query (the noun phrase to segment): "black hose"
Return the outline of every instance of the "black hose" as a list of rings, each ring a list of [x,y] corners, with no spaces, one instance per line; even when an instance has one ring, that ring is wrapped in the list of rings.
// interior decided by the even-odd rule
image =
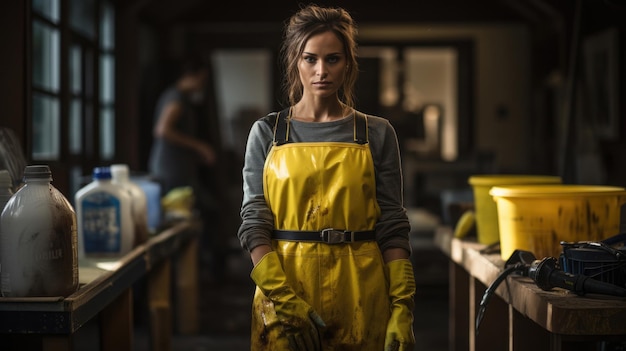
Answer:
[[[503,270],[484,292],[482,299],[480,303],[478,313],[477,311],[475,330],[477,336],[479,332],[479,327],[485,313],[488,301],[502,281],[506,280],[506,277],[513,273],[518,272],[522,272],[528,269],[527,266],[522,263],[518,263]]]

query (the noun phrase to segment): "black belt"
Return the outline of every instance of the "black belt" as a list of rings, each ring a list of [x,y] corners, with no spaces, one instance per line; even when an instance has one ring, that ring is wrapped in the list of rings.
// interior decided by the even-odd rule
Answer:
[[[348,243],[359,241],[371,241],[375,240],[375,233],[373,230],[367,231],[350,231],[329,228],[319,231],[300,231],[278,230],[274,230],[273,233],[272,239],[293,241],[316,242],[323,242],[331,244]]]

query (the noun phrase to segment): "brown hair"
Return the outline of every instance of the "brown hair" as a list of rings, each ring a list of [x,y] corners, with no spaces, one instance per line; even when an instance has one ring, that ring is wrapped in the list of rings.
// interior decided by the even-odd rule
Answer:
[[[314,35],[329,31],[333,32],[343,43],[347,62],[345,77],[343,85],[339,92],[341,101],[349,107],[354,107],[354,86],[358,75],[357,48],[356,38],[357,26],[350,14],[342,8],[324,7],[312,4],[303,7],[286,21],[283,42],[281,49],[281,54],[284,72],[283,91],[290,105],[294,105],[302,98],[303,88],[298,72],[298,61],[309,38]]]

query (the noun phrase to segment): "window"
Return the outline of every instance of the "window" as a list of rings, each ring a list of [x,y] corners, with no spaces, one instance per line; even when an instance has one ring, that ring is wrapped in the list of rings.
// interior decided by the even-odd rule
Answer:
[[[99,59],[100,65],[100,136],[100,158],[108,160],[113,159],[115,152],[115,114],[114,110],[115,104],[115,59],[114,50],[115,46],[114,37],[114,11],[112,5],[108,3],[103,3],[101,8],[100,23],[100,38],[99,43],[100,55]]]
[[[32,28],[32,85],[33,89],[32,100],[32,120],[33,160],[58,159],[60,155],[59,117],[60,113],[60,31],[58,27],[58,9],[34,5],[33,9],[41,12],[42,18],[34,17]]]
[[[82,184],[82,175],[91,173],[93,167],[102,163],[112,162],[115,156],[115,9],[110,0],[32,0],[31,77],[31,157],[34,161],[57,165],[67,178],[63,183],[68,185],[70,194],[75,193]]]
[[[271,109],[271,93],[271,51],[264,49],[218,49],[212,53],[212,64],[214,68],[218,107],[223,138],[225,148],[234,151],[243,159],[247,135],[252,122]]]
[[[468,104],[471,94],[471,81],[468,70],[471,60],[472,42],[460,41],[447,43],[407,43],[395,45],[364,45],[360,47],[359,57],[361,70],[357,87],[358,102],[362,108],[373,113],[388,117],[396,127],[402,150],[421,158],[449,162],[465,158],[471,148],[470,138],[471,128],[471,109]]]

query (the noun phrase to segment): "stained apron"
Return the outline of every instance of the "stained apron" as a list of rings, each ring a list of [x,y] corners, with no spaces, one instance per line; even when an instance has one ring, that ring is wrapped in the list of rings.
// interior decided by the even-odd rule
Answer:
[[[263,178],[265,198],[274,217],[275,229],[295,231],[320,231],[327,228],[355,231],[373,230],[380,213],[376,198],[375,173],[369,145],[345,142],[300,142],[273,146],[266,159]],[[272,240],[273,248],[278,254],[290,285],[299,297],[309,303],[325,322],[326,326],[321,332],[322,350],[342,350],[383,351],[386,328],[390,313],[388,285],[381,253],[375,240],[335,244],[279,240]],[[252,350],[288,350],[288,344],[276,319],[272,304],[257,287],[254,297],[252,319]]]

